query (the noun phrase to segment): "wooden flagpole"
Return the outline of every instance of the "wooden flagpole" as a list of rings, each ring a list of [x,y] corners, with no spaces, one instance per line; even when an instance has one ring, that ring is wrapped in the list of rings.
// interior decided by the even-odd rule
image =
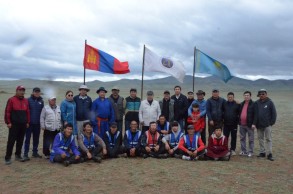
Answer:
[[[86,70],[84,65],[84,79],[83,83],[85,86],[85,84]],[[85,40],[85,46],[84,57],[86,53],[86,48],[87,40]]]
[[[196,61],[196,47],[194,47],[194,60],[193,73],[193,93],[194,93],[195,79],[195,75]]]
[[[145,58],[145,44],[144,46],[143,53],[143,57],[142,70],[142,74],[141,89],[141,102],[143,99],[143,88],[144,76],[144,72]]]

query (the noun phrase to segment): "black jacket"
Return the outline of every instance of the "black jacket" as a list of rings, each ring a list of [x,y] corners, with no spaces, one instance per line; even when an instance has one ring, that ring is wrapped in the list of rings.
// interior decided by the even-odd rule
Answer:
[[[277,115],[276,110],[274,104],[269,97],[262,101],[261,100],[257,100],[255,103],[254,108],[255,113],[254,116],[254,120],[253,124],[256,125],[257,128],[263,128],[274,125],[276,121]]]
[[[171,98],[172,99],[174,100],[174,120],[178,121],[182,119],[185,119],[187,115],[188,104],[187,97],[185,95],[181,94],[180,95],[178,99],[177,100],[176,95],[172,95]]]
[[[237,128],[238,123],[239,121],[239,114],[240,104],[237,104],[235,101],[231,102],[227,101],[225,102],[224,103],[224,125],[229,126],[235,126]]]
[[[109,130],[109,134],[110,136],[106,135],[108,134],[106,132],[104,136],[104,141],[106,145],[107,153],[109,157],[113,158],[117,157],[119,153],[120,153],[122,148],[121,149],[122,141],[122,133],[120,132],[118,131],[114,134],[112,134]],[[114,147],[111,147],[109,137],[111,140],[111,142],[114,142],[114,139],[115,135],[119,132],[119,134],[115,142],[115,143]]]
[[[250,99],[247,110],[247,115],[246,122],[248,127],[251,127],[253,123],[254,117],[254,102],[251,100]],[[241,126],[241,115],[245,102],[244,100],[240,105],[239,118],[239,123]]]
[[[88,96],[84,99],[80,98],[80,95],[76,95],[74,98],[74,100],[76,104],[76,120],[79,121],[90,120],[90,114],[92,103],[92,99]]]
[[[226,100],[220,97],[216,99],[215,99],[211,97],[211,98],[208,99],[206,103],[206,112],[208,119],[208,121],[212,121],[211,120],[218,122],[221,121],[223,121],[224,115],[224,104],[226,101]]]

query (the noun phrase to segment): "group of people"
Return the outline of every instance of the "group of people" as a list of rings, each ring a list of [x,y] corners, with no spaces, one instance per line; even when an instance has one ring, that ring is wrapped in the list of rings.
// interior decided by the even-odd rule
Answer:
[[[33,88],[32,94],[27,100],[24,96],[25,92],[25,86],[17,86],[15,96],[8,99],[5,111],[5,122],[9,130],[5,160],[5,164],[11,164],[11,159],[13,148],[16,141],[15,160],[24,162],[30,160],[29,154],[31,135],[33,140],[32,158],[42,158],[38,151],[40,131],[43,130],[43,156],[53,162],[60,162],[67,166],[71,164],[92,160],[98,162],[105,158],[130,157],[146,157],[162,158],[173,157],[188,160],[229,160],[231,156],[236,155],[237,130],[239,124],[241,149],[239,155],[252,157],[254,150],[254,130],[257,129],[260,151],[258,157],[266,157],[273,162],[272,149],[272,139],[271,135],[272,127],[276,121],[277,113],[273,102],[267,95],[267,91],[263,89],[259,90],[257,95],[259,99],[253,103],[250,90],[243,93],[244,101],[240,103],[234,100],[234,92],[228,92],[226,100],[219,96],[219,89],[213,89],[211,98],[205,100],[205,91],[197,90],[195,99],[193,91],[189,91],[186,96],[182,94],[180,86],[175,86],[173,96],[167,90],[163,92],[164,98],[159,101],[154,100],[154,91],[148,91],[146,99],[141,101],[135,88],[130,88],[130,95],[125,99],[119,95],[120,89],[113,86],[110,97],[106,97],[107,90],[102,86],[96,91],[98,98],[93,101],[87,94],[91,90],[85,85],[80,85],[79,94],[75,96],[71,90],[65,92],[65,98],[59,106],[56,102],[56,96],[49,97],[46,106],[41,95],[41,89],[37,87]],[[208,143],[206,139],[206,122],[208,127]],[[246,139],[248,135],[249,148],[246,147]],[[228,143],[231,135],[231,144],[229,149]]]

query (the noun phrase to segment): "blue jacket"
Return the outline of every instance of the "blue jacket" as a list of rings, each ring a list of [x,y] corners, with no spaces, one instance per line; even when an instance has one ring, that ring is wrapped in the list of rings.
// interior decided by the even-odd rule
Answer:
[[[92,103],[92,99],[88,96],[87,95],[85,99],[80,98],[80,95],[76,95],[74,98],[74,100],[76,104],[76,120],[79,121],[90,120],[90,114]]]
[[[197,104],[199,105],[200,113],[200,117],[205,117],[206,115],[206,100],[203,99],[202,101],[198,101],[196,98],[191,104],[188,110],[188,116],[191,116],[192,114],[192,106],[193,104]]]
[[[54,162],[54,159],[55,155],[60,154],[60,155],[65,153],[67,157],[70,157],[70,150],[72,151],[74,155],[80,155],[80,153],[77,148],[75,143],[74,136],[72,135],[68,138],[66,139],[63,133],[61,132],[55,136],[53,144],[52,149],[50,156],[50,161],[53,162]]]
[[[215,99],[211,97],[211,98],[208,99],[206,103],[206,112],[208,119],[208,121],[212,121],[211,120],[218,122],[222,122],[224,117],[224,104],[226,101],[226,100],[220,97],[216,99]]]
[[[44,106],[44,102],[42,97],[39,97],[37,98],[32,95],[30,95],[32,96],[28,98],[30,113],[30,124],[40,124],[40,118],[41,112]]]
[[[61,118],[63,122],[71,123],[73,125],[74,135],[77,135],[77,131],[76,114],[76,103],[73,101],[67,101],[66,99],[64,100],[63,100],[60,106],[61,114]]]
[[[92,123],[95,124],[96,124],[96,117],[99,117],[104,119],[108,119],[108,123],[109,121],[110,123],[115,121],[115,117],[114,110],[110,101],[106,98],[102,101],[100,98],[97,98],[92,104],[91,110],[93,115],[93,117],[91,119]]]
[[[141,134],[143,133],[140,131],[136,131],[134,136],[134,134],[132,134],[131,130],[127,130],[125,133],[124,138],[124,146],[128,149],[134,148],[138,149],[140,146]]]

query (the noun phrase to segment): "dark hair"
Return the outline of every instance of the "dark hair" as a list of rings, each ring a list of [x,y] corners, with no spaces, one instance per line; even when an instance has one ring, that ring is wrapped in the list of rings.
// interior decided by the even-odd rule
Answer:
[[[200,106],[196,103],[194,103],[193,105],[192,103],[192,108],[198,108]]]
[[[83,128],[84,128],[88,125],[90,125],[92,128],[92,124],[90,122],[86,122],[84,123],[83,124]]]
[[[69,90],[67,92],[66,90],[66,95],[64,96],[66,96],[70,93],[74,94],[73,93],[73,91]]]
[[[165,115],[162,114],[158,117],[161,118],[162,117],[166,118]]]
[[[216,125],[214,129],[216,130],[217,129],[221,129],[223,132],[222,125]]]
[[[228,92],[227,96],[232,95],[234,96],[234,93],[232,92]]]
[[[177,86],[174,87],[174,91],[176,88],[179,88],[181,92],[181,87],[177,85]]]
[[[251,92],[250,91],[246,91],[242,94],[244,95],[245,94],[249,94],[251,97]]]
[[[150,127],[152,124],[156,124],[156,122],[155,121],[151,121],[149,124]]]
[[[137,89],[136,88],[132,88],[131,87],[130,92],[137,92]]]
[[[73,127],[72,123],[66,123],[68,124],[64,125],[64,129],[68,127],[73,128]]]

